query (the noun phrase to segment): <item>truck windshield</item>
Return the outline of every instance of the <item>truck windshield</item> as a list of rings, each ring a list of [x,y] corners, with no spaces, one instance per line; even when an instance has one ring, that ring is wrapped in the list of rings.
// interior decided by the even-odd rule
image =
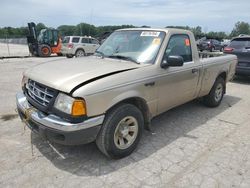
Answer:
[[[48,43],[47,29],[46,31],[46,29],[42,29],[39,34],[38,37],[38,39],[37,39],[39,43]]]
[[[110,35],[105,41],[98,49],[97,53],[95,54],[99,54],[105,57],[115,58],[120,59],[127,60],[139,63],[153,63],[155,59],[165,36],[165,32],[155,31],[143,31],[135,30],[127,31],[129,30],[123,31],[117,31]]]

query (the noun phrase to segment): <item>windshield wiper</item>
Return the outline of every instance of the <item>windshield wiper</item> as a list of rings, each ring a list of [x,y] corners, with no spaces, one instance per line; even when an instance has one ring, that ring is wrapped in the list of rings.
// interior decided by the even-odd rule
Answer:
[[[111,55],[107,57],[112,58],[114,58],[126,60],[131,61],[137,64],[141,64],[132,58],[128,56],[116,55]]]
[[[103,59],[105,57],[105,54],[102,52],[97,50],[94,52],[100,54]]]

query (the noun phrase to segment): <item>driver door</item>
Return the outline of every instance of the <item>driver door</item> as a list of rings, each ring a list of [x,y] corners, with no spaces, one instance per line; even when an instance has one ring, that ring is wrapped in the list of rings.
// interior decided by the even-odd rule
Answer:
[[[184,65],[180,67],[169,67],[165,69],[160,68],[160,76],[158,82],[158,114],[159,114],[169,109],[184,103],[193,99],[196,97],[197,87],[201,67],[197,61],[193,61],[192,51],[191,48],[190,39],[188,35],[182,34],[177,34],[170,36],[169,42],[165,51],[165,59],[169,56],[179,56],[183,57]]]

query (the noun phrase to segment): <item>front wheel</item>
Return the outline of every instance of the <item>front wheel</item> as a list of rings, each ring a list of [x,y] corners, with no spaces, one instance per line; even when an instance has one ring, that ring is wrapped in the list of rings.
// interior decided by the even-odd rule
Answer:
[[[215,107],[219,106],[223,98],[225,91],[225,80],[223,78],[219,77],[220,78],[217,78],[211,90],[208,95],[203,98],[204,104],[209,107]]]
[[[96,143],[99,149],[108,157],[116,159],[125,157],[132,153],[138,145],[143,127],[144,122],[142,113],[136,106],[129,104],[122,104],[109,112],[107,115],[103,125],[96,139]]]
[[[41,45],[40,47],[39,45],[38,51],[38,55],[41,57],[49,57],[51,54],[51,48],[47,45]]]

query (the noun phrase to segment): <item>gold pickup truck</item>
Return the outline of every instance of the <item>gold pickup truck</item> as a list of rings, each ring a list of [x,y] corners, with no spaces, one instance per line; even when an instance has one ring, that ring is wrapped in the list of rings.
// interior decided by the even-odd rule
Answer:
[[[94,56],[60,60],[39,65],[28,70],[24,73],[22,83],[22,92],[16,94],[16,98],[18,111],[21,118],[31,130],[43,136],[53,142],[69,145],[83,144],[95,141],[99,149],[110,158],[121,158],[130,154],[137,146],[144,128],[149,129],[152,118],[172,108],[197,98],[201,98],[208,107],[215,107],[220,104],[226,91],[226,83],[234,77],[237,58],[233,55],[221,55],[217,57],[200,58],[197,49],[194,37],[190,31],[174,29],[154,29],[137,28],[133,29],[124,29],[115,31],[98,49]]]

